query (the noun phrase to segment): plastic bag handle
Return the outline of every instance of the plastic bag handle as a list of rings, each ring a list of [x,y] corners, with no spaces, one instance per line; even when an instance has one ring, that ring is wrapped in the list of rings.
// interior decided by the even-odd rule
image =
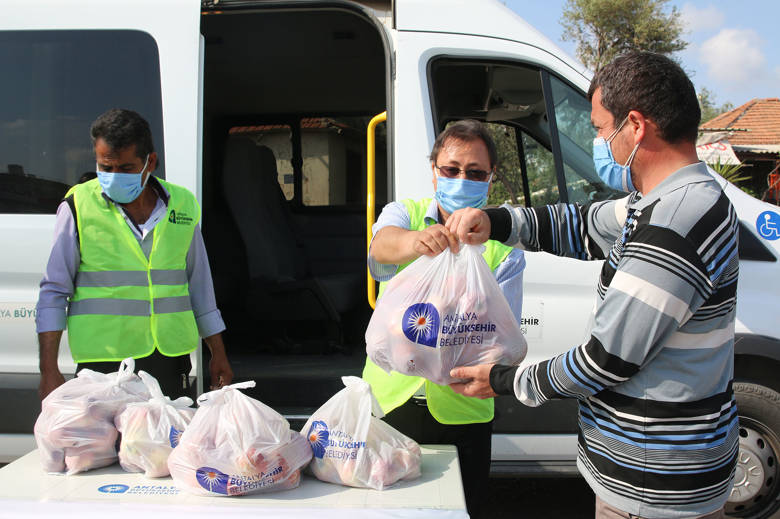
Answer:
[[[223,386],[222,388],[205,393],[204,393],[198,397],[197,401],[199,405],[209,400],[209,395],[212,395],[214,393],[221,393],[229,389],[233,390],[236,389],[243,389],[252,388],[256,386],[255,381],[251,380]]]
[[[131,357],[129,357],[123,360],[122,360],[118,369],[114,383],[117,385],[128,381],[132,379],[134,373],[135,365],[135,360]]]
[[[162,392],[159,383],[156,378],[146,372],[142,370],[138,370],[138,375],[142,380],[149,391],[152,398],[153,399],[165,400],[167,398]]]
[[[458,253],[453,253],[449,247],[444,250],[439,256],[443,256],[447,254],[458,256],[465,251],[465,255],[470,255],[475,257],[480,256],[485,252],[486,248],[485,244],[466,244],[459,240],[458,239],[459,246],[460,244],[460,249]]]
[[[373,415],[378,418],[384,417],[384,413],[380,405],[373,394],[370,385],[366,381],[359,377],[351,376],[343,376],[342,379],[343,384],[348,388],[353,388],[359,391],[367,392],[371,400],[371,410]]]
[[[159,383],[155,377],[142,370],[138,370],[138,375],[142,380],[149,391],[151,397],[150,401],[153,400],[165,405],[171,405],[174,407],[190,407],[193,402],[190,398],[183,396],[176,399],[172,400],[167,396],[162,393]]]

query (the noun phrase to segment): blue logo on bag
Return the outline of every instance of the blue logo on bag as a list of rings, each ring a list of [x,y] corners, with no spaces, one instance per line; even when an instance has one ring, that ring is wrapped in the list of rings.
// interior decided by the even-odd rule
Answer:
[[[176,447],[179,443],[181,435],[183,431],[178,430],[172,426],[171,426],[169,434],[169,440],[171,447]]]
[[[440,318],[435,306],[429,303],[418,303],[410,306],[405,312],[402,321],[402,329],[405,336],[411,341],[423,345],[431,347],[435,347],[437,342]]]
[[[202,487],[211,492],[227,495],[227,484],[229,479],[228,475],[216,469],[209,467],[202,467],[196,470],[196,478],[198,482]]]
[[[119,484],[110,484],[108,485],[104,485],[98,488],[98,491],[104,493],[124,493],[129,489],[129,485]]]
[[[308,433],[308,439],[311,445],[314,457],[322,459],[329,442],[329,431],[325,421],[314,421]]]

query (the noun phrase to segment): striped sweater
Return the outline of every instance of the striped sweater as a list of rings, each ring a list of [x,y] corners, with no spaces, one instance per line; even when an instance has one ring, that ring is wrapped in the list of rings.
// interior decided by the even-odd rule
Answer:
[[[497,368],[508,376],[490,378],[508,380],[497,392],[513,394],[524,404],[535,407],[550,399],[575,398],[579,400],[578,468],[599,498],[624,511],[641,517],[664,518],[690,517],[711,512],[724,506],[731,488],[738,449],[738,416],[732,390],[735,305],[738,273],[737,218],[733,207],[702,162],[678,170],[645,196],[635,192],[624,200],[594,203],[586,206],[562,204],[536,208],[505,208],[489,211],[493,230],[490,237],[520,248],[587,260],[605,259],[597,286],[596,303],[590,322],[587,341],[558,356],[535,365]]]

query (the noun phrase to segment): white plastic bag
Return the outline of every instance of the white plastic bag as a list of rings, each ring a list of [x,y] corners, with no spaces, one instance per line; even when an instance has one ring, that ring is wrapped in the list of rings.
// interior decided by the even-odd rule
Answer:
[[[418,444],[380,419],[383,415],[381,408],[372,393],[368,383],[357,377],[342,377],[345,388],[334,395],[310,417],[301,432],[311,444],[313,457],[308,469],[320,480],[356,487],[363,487],[381,490],[402,479],[413,479],[420,476],[421,452]]]
[[[422,256],[390,280],[382,296],[378,301],[365,335],[367,353],[372,361],[388,373],[393,370],[406,375],[420,376],[440,385],[457,382],[448,374],[453,367],[488,363],[517,364],[525,357],[527,346],[518,324],[493,274],[482,256],[484,245],[462,245],[459,253],[453,254],[449,248],[435,257]]]
[[[134,360],[129,358],[122,361],[118,373],[105,374],[86,369],[79,371],[76,377],[68,381],[50,393],[42,402],[42,410],[34,426],[34,433],[44,470],[48,472],[61,472],[67,470],[67,475],[109,465],[117,460],[116,442],[118,434],[113,420],[128,404],[147,400],[151,396],[140,378],[134,374]]]
[[[231,385],[201,395],[198,399],[199,409],[168,458],[170,474],[178,487],[194,494],[217,496],[229,496],[296,488],[299,484],[301,471],[311,458],[311,449],[307,441],[289,428],[289,423],[274,410],[260,402],[243,394],[236,389],[254,387],[254,380]]]
[[[163,477],[169,475],[167,460],[170,453],[177,444],[180,436],[192,419],[196,409],[191,408],[193,401],[187,397],[181,397],[171,401],[169,397],[163,395],[158,382],[154,377],[143,371],[139,371],[138,375],[149,390],[152,399],[145,402],[130,403],[115,419],[115,425],[122,437],[118,454],[119,462],[123,469],[129,472],[144,472],[146,477]]]

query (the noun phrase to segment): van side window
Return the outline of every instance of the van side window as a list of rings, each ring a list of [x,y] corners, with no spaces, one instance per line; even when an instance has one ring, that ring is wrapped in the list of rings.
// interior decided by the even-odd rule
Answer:
[[[463,58],[437,57],[430,61],[428,68],[435,129],[437,133],[454,120],[466,118],[477,119],[487,123],[499,149],[499,166],[489,203],[493,205],[505,202],[528,205],[541,205],[562,201],[583,203],[621,196],[602,182],[596,173],[592,160],[592,143],[595,133],[590,122],[590,104],[584,94],[543,69],[515,62]],[[559,193],[565,185],[565,198]]]
[[[609,198],[616,193],[602,182],[596,173],[592,160],[592,143],[597,134],[590,121],[590,103],[585,96],[554,76],[549,75],[556,122],[564,168],[564,172],[569,202],[585,203]]]
[[[95,161],[89,133],[91,122],[107,109],[118,107],[137,111],[150,122],[158,155],[164,158],[159,60],[157,45],[149,34],[132,30],[80,31],[63,30],[59,31],[0,31],[0,145],[0,213],[25,214],[39,213],[53,214],[66,191],[88,173],[95,173]],[[165,177],[161,166],[155,174]]]
[[[552,153],[527,133],[511,126],[497,123],[485,123],[496,144],[498,156],[498,162],[491,192],[488,201],[489,205],[500,205],[506,202],[513,205],[536,206],[555,202],[559,199]]]

